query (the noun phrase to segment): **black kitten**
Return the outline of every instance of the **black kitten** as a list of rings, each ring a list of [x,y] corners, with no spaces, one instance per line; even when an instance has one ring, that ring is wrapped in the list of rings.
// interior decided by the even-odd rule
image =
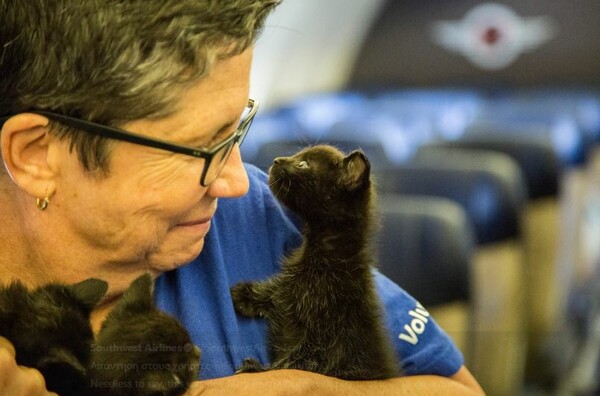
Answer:
[[[148,273],[136,279],[126,291],[104,322],[97,337],[97,342],[92,347],[92,363],[90,367],[90,394],[96,395],[151,396],[172,396],[184,394],[192,382],[198,378],[200,350],[192,344],[189,334],[175,318],[157,309],[153,301],[153,280]]]
[[[93,339],[93,334],[89,320],[91,312],[107,291],[107,282],[95,279],[89,279],[74,285],[51,284],[29,291],[21,282],[17,281],[5,287],[0,287],[0,335],[10,340],[15,347],[17,364],[38,369],[44,376],[48,390],[56,392],[62,396],[85,395],[87,369],[90,358],[90,349]]]
[[[265,316],[269,323],[269,344],[271,356],[271,369],[298,369],[315,372],[344,379],[382,379],[400,375],[391,343],[382,323],[382,307],[374,288],[371,269],[373,255],[369,246],[373,213],[374,190],[370,181],[370,165],[363,152],[355,151],[347,156],[331,146],[315,146],[303,150],[292,157],[276,158],[270,170],[270,187],[277,198],[304,220],[303,243],[293,254],[284,259],[281,273],[265,281],[239,284],[232,288],[232,296],[237,312],[247,316]],[[261,371],[260,363],[247,358],[240,371]]]

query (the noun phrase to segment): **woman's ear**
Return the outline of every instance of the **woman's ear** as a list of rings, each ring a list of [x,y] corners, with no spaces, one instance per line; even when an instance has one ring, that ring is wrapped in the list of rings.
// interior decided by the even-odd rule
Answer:
[[[5,122],[0,133],[0,147],[4,164],[11,178],[20,188],[34,197],[39,198],[49,197],[54,193],[56,186],[57,168],[50,155],[52,146],[57,140],[48,133],[48,118],[30,113],[23,113],[11,117]]]

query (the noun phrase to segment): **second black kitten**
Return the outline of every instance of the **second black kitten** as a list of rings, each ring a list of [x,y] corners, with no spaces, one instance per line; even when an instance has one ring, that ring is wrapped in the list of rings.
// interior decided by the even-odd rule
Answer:
[[[96,343],[92,347],[92,362],[89,370],[90,376],[90,395],[122,396],[181,396],[198,376],[200,351],[192,342],[187,331],[175,318],[157,309],[153,300],[153,280],[149,274],[145,274],[134,280],[103,323],[97,337]]]
[[[288,257],[284,259],[281,273],[265,281],[241,283],[232,288],[232,297],[237,312],[247,316],[264,316],[269,324],[269,344],[271,356],[271,369],[300,369],[348,380],[384,379],[396,376],[400,373],[389,336],[384,329],[381,304],[375,290],[371,268],[373,254],[369,246],[372,231],[374,191],[370,179],[370,165],[363,152],[355,151],[347,156],[331,146],[315,146],[303,150],[291,157],[277,158],[270,170],[269,183],[274,195],[286,206],[299,215],[304,222],[302,245]],[[240,371],[261,371],[260,364],[248,358]]]
[[[87,372],[93,335],[89,321],[91,312],[105,294],[108,286],[106,282],[94,278],[72,285],[52,283],[29,291],[21,282],[17,281],[5,287],[0,287],[0,335],[8,339],[15,347],[17,364],[38,369],[45,378],[47,390],[56,392],[62,396],[77,396],[86,394]]]

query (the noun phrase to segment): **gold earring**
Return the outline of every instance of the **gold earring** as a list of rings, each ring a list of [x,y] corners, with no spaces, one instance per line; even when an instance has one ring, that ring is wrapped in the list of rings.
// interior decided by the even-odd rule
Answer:
[[[39,209],[43,211],[44,210],[48,207],[49,201],[49,197],[45,197],[43,200],[39,198],[36,198],[36,205],[38,208]]]

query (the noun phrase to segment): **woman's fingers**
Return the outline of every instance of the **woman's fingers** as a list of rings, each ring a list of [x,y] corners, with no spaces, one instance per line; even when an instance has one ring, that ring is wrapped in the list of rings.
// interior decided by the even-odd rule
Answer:
[[[0,337],[0,395],[23,396],[58,396],[56,393],[48,392],[46,386],[44,378],[38,370],[18,365],[15,359],[15,348],[6,338]]]

